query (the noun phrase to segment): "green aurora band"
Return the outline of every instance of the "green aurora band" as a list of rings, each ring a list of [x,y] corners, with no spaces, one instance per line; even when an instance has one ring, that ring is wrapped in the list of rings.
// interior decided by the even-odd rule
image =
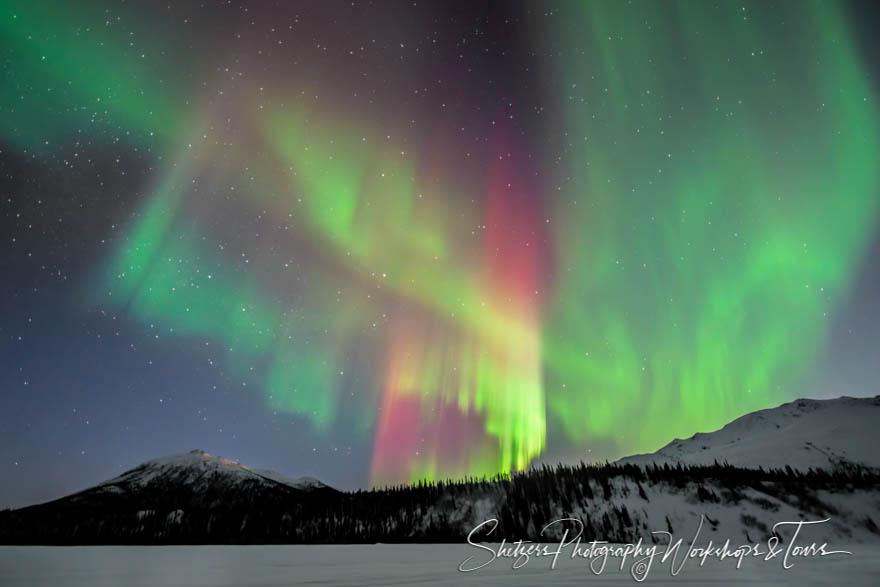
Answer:
[[[852,46],[838,5],[816,2],[771,7],[764,3],[634,3],[575,3],[553,30],[562,53],[558,73],[569,147],[560,169],[562,196],[553,202],[560,279],[543,340],[550,410],[563,427],[565,438],[581,443],[606,436],[618,443],[618,454],[655,448],[671,438],[717,428],[740,414],[790,399],[810,374],[810,367],[860,262],[874,227],[878,202],[876,161],[880,160],[877,106]]]
[[[179,92],[181,85],[174,74],[169,55],[181,50],[171,35],[160,33],[149,10],[144,7],[129,7],[124,21],[114,10],[99,11],[87,3],[62,3],[43,0],[24,2],[5,0],[0,3],[0,53],[5,63],[5,79],[0,88],[0,134],[5,142],[24,151],[41,152],[56,141],[73,138],[83,140],[104,134],[108,143],[118,140],[148,145],[159,138],[174,141],[188,117],[188,105]]]
[[[257,365],[266,408],[298,414],[320,435],[348,426],[375,447],[371,482],[382,483],[523,469],[549,447],[581,456],[591,446],[608,458],[656,448],[674,437],[715,428],[736,416],[792,398],[807,379],[873,235],[878,208],[880,129],[877,106],[839,6],[819,1],[794,5],[624,2],[572,2],[559,9],[536,36],[553,47],[554,59],[545,71],[557,120],[548,117],[546,136],[562,136],[562,156],[543,162],[549,172],[529,196],[508,195],[492,178],[498,163],[486,158],[486,177],[461,186],[452,170],[430,170],[425,153],[403,158],[373,128],[315,108],[276,86],[274,105],[264,110],[248,98],[228,96],[246,122],[226,130],[228,139],[205,147],[200,130],[223,128],[216,101],[192,115],[184,81],[161,81],[177,51],[165,39],[152,39],[163,58],[148,65],[122,32],[88,29],[89,18],[31,3],[3,7],[5,57],[21,64],[3,90],[0,131],[5,142],[26,152],[51,141],[95,133],[153,147],[161,163],[154,189],[95,285],[98,304],[124,309],[132,319],[161,325],[173,335],[217,348],[228,371],[245,375]],[[500,230],[499,211],[526,234],[545,229],[548,241],[536,253]],[[15,98],[23,86],[48,87],[44,101],[27,104]],[[270,232],[247,223],[257,215],[275,220]],[[500,262],[488,254],[499,243],[513,252]],[[552,278],[540,279],[543,261],[553,265]],[[492,148],[524,152],[498,138]],[[489,226],[482,238],[471,237],[474,226]],[[472,209],[455,205],[468,199],[484,203]]]

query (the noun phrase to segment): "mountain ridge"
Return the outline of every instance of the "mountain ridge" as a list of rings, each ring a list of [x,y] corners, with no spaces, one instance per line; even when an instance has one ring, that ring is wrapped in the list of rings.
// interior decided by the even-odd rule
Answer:
[[[255,469],[247,466],[238,461],[209,453],[201,449],[194,449],[188,452],[148,460],[116,477],[98,484],[96,487],[118,483],[139,471],[152,469],[155,473],[159,469],[193,468],[203,465],[220,470],[226,469],[228,473],[239,472],[243,475],[255,475],[264,479],[284,484],[297,489],[307,490],[329,486],[311,477],[288,478],[280,473],[266,469]]]
[[[742,467],[783,468],[787,466],[803,471],[812,468],[832,469],[856,465],[880,469],[880,456],[872,448],[871,439],[875,437],[877,426],[880,422],[880,396],[861,398],[842,396],[837,398],[820,400],[803,398],[784,403],[776,407],[751,412],[733,420],[717,430],[705,433],[699,432],[686,439],[674,439],[653,453],[631,455],[617,460],[619,464],[671,464],[709,465],[716,461]]]
[[[714,432],[668,443],[676,459],[639,454],[608,465],[534,466],[523,472],[486,479],[469,479],[343,493],[310,478],[291,480],[271,471],[255,469],[200,450],[154,459],[98,485],[54,501],[0,513],[0,544],[227,544],[463,541],[472,528],[491,518],[498,520],[498,532],[493,538],[548,540],[540,531],[550,521],[566,518],[579,520],[591,539],[617,541],[654,540],[653,529],[691,533],[704,518],[718,536],[750,542],[770,535],[774,521],[830,520],[816,529],[811,539],[869,541],[880,540],[880,469],[863,463],[859,447],[871,439],[880,413],[880,397],[827,400],[799,400],[743,416]],[[755,446],[763,451],[763,462],[737,466],[729,461],[755,457]],[[817,443],[804,448],[803,431],[812,431]],[[774,466],[768,454],[786,459],[783,466]],[[762,444],[769,442],[780,448],[775,454]]]
[[[314,492],[337,493],[335,489],[315,479],[307,477],[291,479],[273,471],[252,469],[236,461],[211,454],[199,448],[187,452],[148,460],[117,476],[71,494],[45,502],[19,508],[15,511],[51,506],[96,508],[101,507],[120,508],[134,503],[147,508],[158,504],[189,508],[207,508],[255,503],[259,497],[273,501],[295,498]]]

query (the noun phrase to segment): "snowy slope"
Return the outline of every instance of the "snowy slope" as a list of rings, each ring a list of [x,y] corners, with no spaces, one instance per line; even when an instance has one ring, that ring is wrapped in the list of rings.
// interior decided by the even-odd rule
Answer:
[[[220,482],[226,484],[244,480],[261,480],[263,476],[250,470],[237,462],[196,449],[188,453],[168,456],[148,461],[114,478],[100,484],[94,488],[123,488],[132,490],[146,488],[158,481],[181,483],[198,488]]]
[[[566,502],[554,501],[545,514],[531,515],[535,523],[533,535],[550,521],[571,518],[592,522],[592,529],[584,528],[585,538],[626,542],[643,538],[648,544],[663,537],[652,535],[653,531],[669,531],[689,541],[699,529],[703,540],[729,539],[736,544],[763,542],[773,534],[773,526],[779,522],[828,520],[804,530],[800,537],[806,541],[851,542],[856,543],[877,542],[880,536],[875,520],[880,520],[880,487],[830,491],[813,488],[807,481],[790,484],[752,479],[745,485],[725,480],[707,478],[693,481],[686,473],[675,483],[645,477],[639,482],[622,475],[608,480],[607,492],[596,479],[586,480],[581,489],[591,488],[592,495]],[[454,502],[443,495],[421,519],[422,525],[440,517],[462,535],[488,519],[502,519],[510,497],[497,487],[479,488],[469,499],[457,498]],[[576,533],[578,527],[571,523],[558,525],[542,534],[549,541],[559,540],[564,529]],[[791,526],[778,528],[778,533],[787,540],[791,535]]]
[[[330,487],[319,480],[312,477],[305,476],[296,478],[290,478],[271,470],[261,469],[252,469],[252,471],[266,478],[282,483],[291,487],[305,491]]]
[[[164,457],[148,461],[114,479],[102,483],[98,487],[118,486],[145,487],[157,479],[170,480],[190,485],[195,487],[220,483],[235,483],[247,480],[256,481],[269,480],[302,490],[310,490],[329,486],[312,477],[288,478],[274,471],[262,469],[251,469],[236,461],[213,455],[197,448],[187,453]]]
[[[829,520],[810,530],[810,539],[861,542],[880,540],[880,459],[871,453],[880,421],[880,397],[862,399],[801,400],[739,418],[718,431],[672,442],[653,455],[638,455],[622,460],[625,464],[663,463],[695,465],[727,462],[735,467],[638,468],[617,466],[537,468],[500,482],[474,481],[430,487],[343,493],[310,479],[288,479],[273,472],[258,470],[200,451],[153,460],[97,486],[50,503],[0,513],[0,544],[151,544],[398,541],[457,540],[488,518],[502,520],[514,538],[536,539],[544,523],[571,516],[581,520],[591,538],[627,541],[657,538],[650,532],[664,529],[690,537],[705,515],[705,535],[751,542],[769,537],[774,523],[804,520]],[[802,470],[842,467],[843,471],[798,473],[779,470],[789,465]],[[866,464],[870,469],[846,468],[846,464]]]
[[[271,484],[278,483],[295,489],[307,491],[328,486],[315,479],[307,477],[292,480],[274,471],[251,469],[235,461],[210,454],[202,450],[197,449],[187,453],[158,458],[144,463],[87,491],[105,491],[112,492],[145,490],[157,484],[187,486],[195,491],[211,489],[232,488],[246,483]]]
[[[289,500],[299,500],[298,496],[318,491],[335,492],[332,488],[312,478],[288,479],[273,471],[253,470],[237,462],[199,450],[164,457],[148,461],[112,479],[51,503],[63,503],[71,506],[151,509],[172,506],[180,508],[250,507],[262,503]]]
[[[858,398],[844,397],[827,400],[800,399],[775,408],[753,412],[732,421],[719,430],[709,433],[698,433],[687,439],[676,439],[654,453],[635,455],[621,459],[620,464],[676,463],[689,464],[711,464],[715,461],[746,467],[783,468],[788,465],[795,469],[832,468],[854,463],[880,469],[880,453],[874,449],[880,434],[880,395],[872,398]]]

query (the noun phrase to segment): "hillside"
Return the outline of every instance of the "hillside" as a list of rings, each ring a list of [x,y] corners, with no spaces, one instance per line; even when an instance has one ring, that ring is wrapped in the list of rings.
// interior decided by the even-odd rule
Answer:
[[[811,468],[831,469],[855,465],[880,468],[880,453],[874,450],[880,427],[880,395],[872,398],[858,398],[844,397],[826,400],[799,399],[775,408],[752,412],[734,420],[715,432],[697,434],[687,439],[676,439],[654,453],[629,456],[618,461],[623,464],[667,463],[671,464],[708,465],[716,461],[742,467],[782,468],[786,466],[805,471]]]
[[[801,400],[739,418],[716,432],[674,441],[653,455],[638,455],[610,465],[546,466],[492,479],[472,479],[342,493],[312,478],[291,479],[200,451],[151,460],[113,479],[67,497],[30,507],[0,513],[0,544],[192,544],[416,542],[463,542],[474,527],[494,517],[499,527],[489,540],[545,540],[558,538],[558,532],[541,533],[543,526],[561,518],[576,518],[584,527],[584,539],[613,541],[662,540],[654,531],[666,531],[690,538],[703,518],[703,533],[740,543],[767,540],[776,521],[830,520],[809,530],[809,540],[859,542],[880,540],[880,467],[870,451],[879,412],[880,399]]]

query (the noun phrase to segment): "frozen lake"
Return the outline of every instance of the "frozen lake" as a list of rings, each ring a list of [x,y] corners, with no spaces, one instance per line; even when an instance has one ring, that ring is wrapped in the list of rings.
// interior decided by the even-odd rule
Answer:
[[[619,559],[610,559],[600,577],[591,573],[588,559],[572,559],[568,550],[560,555],[555,571],[546,557],[532,558],[524,568],[511,570],[512,559],[498,559],[478,571],[463,573],[457,569],[466,558],[475,556],[476,565],[489,559],[489,554],[467,544],[455,545],[279,546],[75,547],[0,547],[0,585],[7,587],[44,587],[48,586],[89,587],[193,587],[200,586],[259,587],[299,585],[538,585],[633,584],[630,559],[624,571],[619,571]],[[874,585],[880,570],[880,545],[855,544],[847,546],[833,545],[854,553],[796,560],[793,569],[783,569],[781,560],[746,559],[738,571],[735,560],[707,560],[701,568],[698,559],[688,559],[677,576],[671,576],[669,560],[663,565],[656,558],[645,583],[650,584],[684,584],[703,585],[718,582],[729,584],[824,585]]]

